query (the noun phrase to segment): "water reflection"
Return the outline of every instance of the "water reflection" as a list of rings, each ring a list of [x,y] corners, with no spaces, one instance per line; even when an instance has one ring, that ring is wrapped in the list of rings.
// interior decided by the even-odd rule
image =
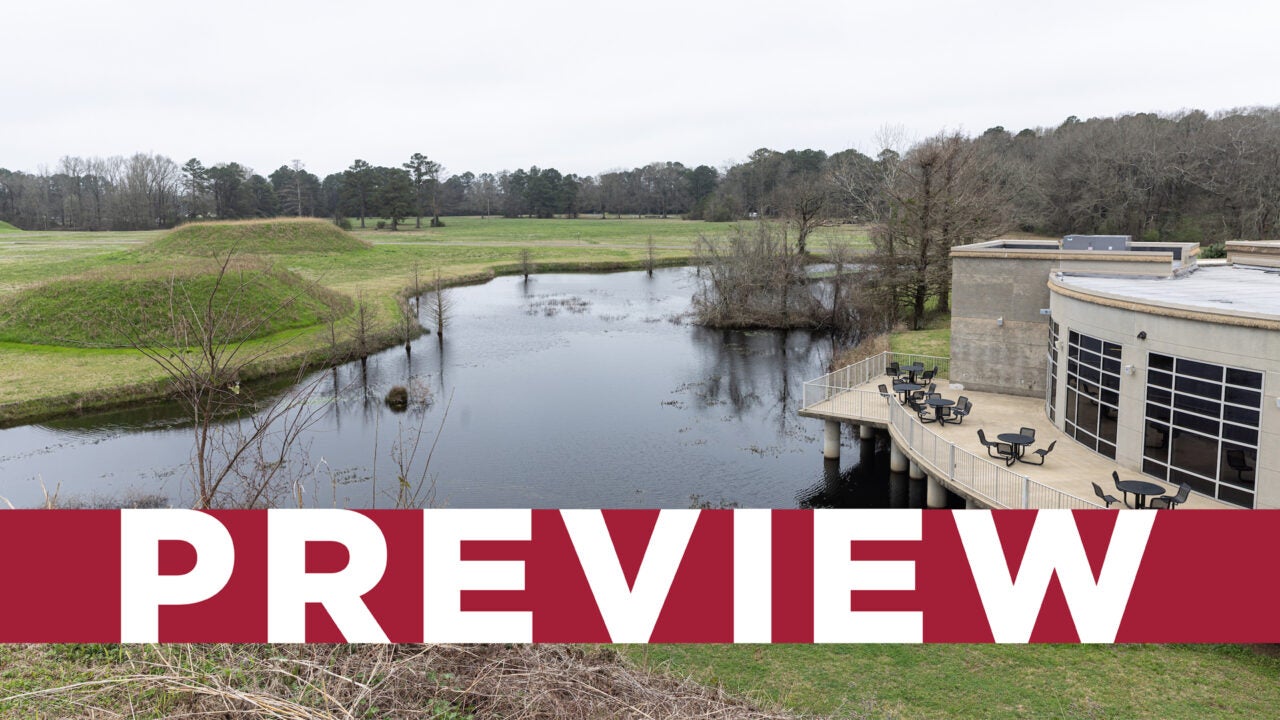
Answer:
[[[886,506],[894,502],[894,483],[885,481],[887,448],[848,437],[842,463],[823,468],[819,422],[798,417],[803,381],[823,373],[833,351],[830,337],[806,332],[747,332],[712,330],[689,325],[684,318],[694,286],[689,270],[664,268],[653,273],[575,274],[498,278],[488,284],[452,289],[453,319],[442,343],[433,333],[376,355],[313,375],[320,387],[311,402],[325,403],[323,414],[306,436],[307,457],[298,462],[290,496],[308,506],[386,506],[400,469],[389,453],[403,438],[425,434],[434,446],[429,469],[439,504],[456,507],[690,507],[692,497],[750,507]],[[73,495],[163,494],[179,507],[189,502],[190,421],[175,404],[154,405],[0,431],[0,495],[23,507],[42,501],[41,483]],[[404,414],[394,413],[383,400],[394,384],[432,397]],[[261,398],[286,390],[287,382],[252,387]],[[423,471],[425,451],[411,465],[415,478]]]

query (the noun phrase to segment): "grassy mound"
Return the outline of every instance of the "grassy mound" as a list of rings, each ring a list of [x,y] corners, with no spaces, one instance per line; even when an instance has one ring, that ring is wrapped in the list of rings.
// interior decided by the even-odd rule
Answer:
[[[0,233],[6,233],[21,232],[21,229],[18,228],[9,223],[4,221],[0,221]]]
[[[218,342],[236,342],[321,323],[333,312],[344,316],[354,305],[349,297],[309,283],[294,273],[251,261],[233,263],[219,281],[219,265],[211,261],[195,261],[162,269],[118,267],[53,281],[21,291],[0,302],[0,341],[82,347],[127,347],[134,343],[192,346],[202,327],[213,327]]]
[[[369,249],[369,244],[340,229],[328,221],[308,218],[274,218],[276,219],[193,223],[182,226],[150,243],[148,249],[155,252],[198,256],[223,255],[233,251],[237,254],[344,253]]]

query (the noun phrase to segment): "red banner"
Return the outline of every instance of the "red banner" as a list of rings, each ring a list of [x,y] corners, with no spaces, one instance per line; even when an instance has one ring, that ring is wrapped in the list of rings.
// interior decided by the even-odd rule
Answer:
[[[1280,642],[1280,581],[1259,558],[1280,545],[1280,511],[608,510],[441,510],[416,511],[253,510],[0,511],[5,590],[0,596],[0,642]]]

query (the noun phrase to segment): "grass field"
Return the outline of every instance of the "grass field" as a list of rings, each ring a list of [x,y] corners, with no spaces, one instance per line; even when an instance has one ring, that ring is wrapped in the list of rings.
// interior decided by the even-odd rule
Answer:
[[[523,219],[448,217],[444,228],[413,229],[411,220],[397,231],[374,231],[375,219],[366,219],[368,229],[344,235],[323,224],[322,239],[314,233],[299,237],[294,221],[283,219],[253,223],[238,222],[188,225],[171,232],[19,232],[0,238],[0,305],[45,283],[73,283],[92,274],[115,273],[123,277],[162,277],[196,256],[233,247],[266,255],[276,269],[292,272],[350,298],[363,296],[373,311],[375,326],[385,339],[398,318],[399,296],[412,286],[415,270],[424,284],[438,271],[446,282],[469,282],[516,271],[522,250],[528,250],[537,271],[611,270],[640,268],[648,261],[650,236],[657,264],[687,263],[698,236],[721,237],[732,231],[730,224],[661,219]],[[164,378],[159,369],[126,353],[93,349],[68,343],[69,334],[36,322],[4,338],[32,343],[0,342],[0,425],[155,395]],[[816,253],[832,242],[868,248],[866,231],[854,225],[820,229],[810,242]],[[302,330],[286,352],[295,357],[312,356],[327,344],[322,326]],[[289,363],[276,355],[270,367],[283,371]]]
[[[8,223],[4,221],[0,221],[0,233],[10,233],[21,232],[21,230]]]
[[[803,712],[872,718],[933,719],[1009,719],[1038,718],[1094,720],[1144,718],[1181,719],[1274,717],[1280,702],[1280,659],[1272,652],[1250,646],[1140,645],[1093,646],[1037,645],[783,645],[761,646],[709,645],[624,646],[623,651],[637,663],[723,685],[727,690]]]

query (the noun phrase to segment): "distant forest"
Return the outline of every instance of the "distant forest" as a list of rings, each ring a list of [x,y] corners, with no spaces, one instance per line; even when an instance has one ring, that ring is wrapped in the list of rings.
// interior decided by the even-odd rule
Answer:
[[[878,242],[892,244],[894,233],[920,238],[936,233],[938,243],[948,246],[1005,232],[1129,234],[1144,240],[1194,241],[1275,238],[1280,217],[1280,108],[1251,108],[1209,115],[1200,111],[1067,120],[1055,128],[1026,129],[1013,133],[996,126],[975,137],[944,133],[904,146],[889,141],[874,158],[850,149],[830,155],[821,150],[755,150],[745,162],[723,169],[666,162],[590,175],[567,174],[549,167],[447,175],[439,163],[417,153],[399,167],[375,167],[357,158],[346,170],[320,178],[296,160],[264,175],[233,161],[207,165],[195,157],[181,164],[158,154],[103,158],[63,157],[53,169],[34,173],[0,169],[0,218],[24,229],[127,230],[167,228],[192,219],[228,219],[293,215],[333,218],[388,218],[392,226],[408,221],[427,225],[449,215],[499,215],[508,217],[651,216],[727,221],[758,217],[791,219],[802,247],[809,228],[836,222],[867,222],[878,228]]]

